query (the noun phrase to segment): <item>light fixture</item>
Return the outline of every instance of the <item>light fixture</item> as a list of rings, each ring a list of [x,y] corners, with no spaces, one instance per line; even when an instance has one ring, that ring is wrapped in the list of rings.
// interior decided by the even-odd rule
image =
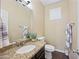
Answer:
[[[26,5],[30,4],[32,2],[29,0],[24,0],[26,3]]]
[[[15,0],[21,2],[23,1],[21,0]]]
[[[17,2],[21,4],[21,5],[25,7],[26,6],[31,9],[32,9],[32,4],[31,0],[16,0]]]
[[[28,1],[26,3],[27,5],[32,2]]]

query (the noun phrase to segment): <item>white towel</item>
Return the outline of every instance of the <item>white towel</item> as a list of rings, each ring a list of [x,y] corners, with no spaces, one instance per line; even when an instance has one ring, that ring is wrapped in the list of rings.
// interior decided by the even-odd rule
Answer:
[[[2,23],[1,22],[2,22],[0,18],[0,48],[2,48],[3,44],[2,46]]]
[[[66,48],[67,48],[71,49],[72,47],[72,25],[71,24],[67,24],[66,31]]]
[[[1,14],[2,24],[2,45],[4,46],[9,45],[9,41],[8,32],[8,12],[6,10],[2,9],[1,8],[1,12],[0,16]]]

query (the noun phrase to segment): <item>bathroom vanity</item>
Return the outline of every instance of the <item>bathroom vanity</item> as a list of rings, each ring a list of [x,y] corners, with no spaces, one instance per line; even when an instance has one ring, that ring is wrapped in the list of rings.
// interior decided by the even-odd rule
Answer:
[[[33,59],[45,59],[45,48],[44,47],[40,49],[32,58]]]
[[[28,41],[27,43],[24,44],[24,45],[22,45],[21,46],[19,45],[19,46],[17,46],[15,45],[12,47],[6,50],[4,52],[0,53],[0,59],[45,59],[45,49],[44,49],[44,46],[45,46],[46,42],[43,41],[35,41],[36,42]],[[26,47],[29,47],[30,45],[35,45],[35,48],[29,52],[28,51],[23,51],[25,49],[25,50],[28,50]],[[19,53],[16,53],[17,51],[20,50],[20,52]],[[21,51],[21,49],[23,50]],[[26,46],[26,47],[23,46]],[[24,48],[24,49],[23,48]],[[26,48],[26,49],[25,48]],[[30,49],[30,48],[29,49]],[[23,51],[23,52],[22,51]],[[7,57],[6,57],[7,56]]]

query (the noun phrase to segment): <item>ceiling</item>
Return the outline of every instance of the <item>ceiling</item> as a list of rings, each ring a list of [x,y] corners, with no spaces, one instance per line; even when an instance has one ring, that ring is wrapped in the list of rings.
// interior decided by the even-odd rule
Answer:
[[[62,0],[39,0],[44,4],[42,5],[47,5],[53,3],[60,2]]]

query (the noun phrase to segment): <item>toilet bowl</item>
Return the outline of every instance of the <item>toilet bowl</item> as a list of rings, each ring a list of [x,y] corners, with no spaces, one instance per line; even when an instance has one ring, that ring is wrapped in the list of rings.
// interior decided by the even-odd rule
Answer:
[[[52,55],[52,51],[53,53],[55,51],[55,47],[51,45],[47,44],[45,46],[45,58],[48,59],[53,59]]]

